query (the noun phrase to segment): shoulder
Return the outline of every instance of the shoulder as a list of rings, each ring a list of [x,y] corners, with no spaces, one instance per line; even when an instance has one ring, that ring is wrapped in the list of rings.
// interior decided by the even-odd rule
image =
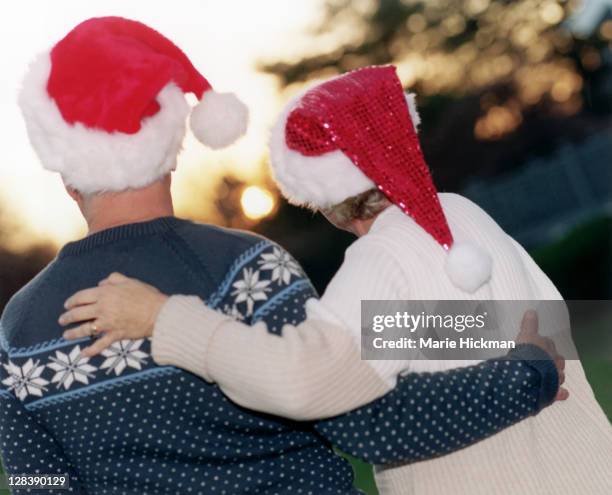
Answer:
[[[177,220],[175,230],[189,242],[199,245],[205,245],[208,251],[220,251],[230,254],[237,254],[259,243],[265,242],[272,243],[264,237],[254,233],[242,230],[220,227],[214,225],[179,219]]]
[[[57,261],[53,261],[15,294],[11,298],[4,308],[0,321],[0,347],[6,349],[13,340],[16,332],[30,312],[32,310],[35,298]]]
[[[407,258],[423,234],[423,230],[416,224],[412,218],[404,213],[398,208],[394,206],[381,213],[382,217],[377,219],[368,233],[356,239],[347,249],[345,256],[345,264],[354,266],[357,270],[362,263],[374,264],[381,263],[402,264],[403,259]]]
[[[316,296],[316,292],[298,262],[282,247],[273,241],[262,236],[250,232],[181,220],[177,224],[176,231],[191,247],[214,275],[219,287],[210,295],[207,302],[210,306],[221,309],[239,319],[250,318],[259,318],[282,302]],[[265,306],[265,310],[257,310],[261,306]]]
[[[473,222],[486,222],[490,225],[502,229],[498,225],[488,213],[478,205],[469,199],[459,194],[453,193],[439,193],[439,198],[443,209],[449,221],[454,221]]]
[[[374,298],[377,293],[382,298],[391,298],[391,294],[399,294],[405,284],[406,276],[404,264],[404,258],[410,258],[410,254],[402,245],[401,235],[397,235],[389,228],[383,228],[360,237],[346,250],[343,263],[326,289],[325,295],[336,294],[335,298],[350,294],[358,294],[362,298]]]
[[[224,278],[226,273],[238,260],[250,257],[253,253],[273,244],[270,240],[250,232],[234,229],[219,227],[213,225],[178,219],[173,223],[173,230],[176,236],[173,242],[181,249],[187,253],[189,257],[197,259],[211,277],[211,281],[214,285]]]

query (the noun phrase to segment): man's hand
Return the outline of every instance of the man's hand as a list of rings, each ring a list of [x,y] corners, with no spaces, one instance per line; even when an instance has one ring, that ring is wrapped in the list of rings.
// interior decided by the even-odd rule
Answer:
[[[532,310],[528,310],[524,315],[521,325],[521,329],[517,337],[517,344],[531,344],[539,347],[549,354],[556,366],[559,378],[559,385],[563,384],[565,380],[565,359],[560,355],[557,352],[554,342],[549,338],[541,336],[538,332],[539,323],[537,313]],[[569,397],[569,393],[567,389],[560,387],[554,400],[565,400]]]
[[[101,335],[93,344],[83,350],[82,355],[88,357],[96,355],[116,341],[127,339],[138,339],[152,336],[157,316],[168,298],[154,287],[114,272],[106,279],[100,282],[98,287],[83,290],[76,293],[65,302],[65,307],[68,311],[61,315],[58,322],[63,326],[80,323],[78,327],[65,331],[63,335],[67,340]]]

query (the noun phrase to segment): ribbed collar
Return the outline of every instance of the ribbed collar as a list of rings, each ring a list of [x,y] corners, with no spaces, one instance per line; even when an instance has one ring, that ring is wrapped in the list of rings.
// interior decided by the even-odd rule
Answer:
[[[128,224],[107,229],[90,235],[81,240],[68,243],[60,251],[58,257],[81,254],[92,250],[99,246],[122,240],[147,236],[166,231],[170,229],[180,220],[174,217],[161,217],[150,221]]]
[[[370,232],[375,232],[389,225],[405,222],[404,216],[409,218],[400,208],[395,205],[390,205],[376,217],[370,228]]]

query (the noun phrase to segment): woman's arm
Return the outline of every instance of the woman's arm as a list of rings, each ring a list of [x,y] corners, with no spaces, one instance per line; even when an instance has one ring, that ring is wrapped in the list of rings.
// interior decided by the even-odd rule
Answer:
[[[235,402],[247,408],[298,420],[309,420],[334,416],[368,403],[387,393],[392,388],[383,381],[367,362],[361,360],[359,351],[353,339],[344,328],[321,320],[308,319],[296,326],[285,325],[281,336],[270,333],[264,321],[250,327],[208,307],[198,298],[193,296],[171,296],[159,312],[153,333],[152,348],[153,357],[158,364],[178,366],[219,385],[225,394]]]

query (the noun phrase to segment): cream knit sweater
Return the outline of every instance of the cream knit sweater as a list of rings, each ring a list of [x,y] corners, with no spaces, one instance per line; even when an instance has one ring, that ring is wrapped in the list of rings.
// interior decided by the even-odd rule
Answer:
[[[393,387],[398,373],[409,371],[431,371],[470,364],[466,362],[430,361],[359,361],[360,301],[368,299],[459,299],[539,300],[562,299],[558,291],[522,248],[503,232],[488,215],[467,199],[453,194],[440,194],[440,199],[455,239],[473,242],[488,250],[494,259],[491,281],[471,296],[457,289],[449,281],[444,271],[444,251],[408,217],[395,207],[389,208],[376,219],[370,232],[355,242],[347,251],[344,263],[320,300],[308,303],[308,320],[296,328],[285,328],[282,339],[267,333],[264,328],[245,330],[243,325],[207,309],[195,298],[173,297],[160,313],[153,339],[153,355],[160,364],[176,364],[219,384],[226,394],[246,407],[299,419],[313,419],[341,413],[375,399]],[[469,448],[444,457],[410,465],[376,467],[376,480],[381,494],[578,494],[612,494],[612,428],[596,401],[579,362],[567,361],[566,385],[572,395],[568,401],[549,407],[539,414]],[[508,324],[508,328],[519,330],[518,322]]]

